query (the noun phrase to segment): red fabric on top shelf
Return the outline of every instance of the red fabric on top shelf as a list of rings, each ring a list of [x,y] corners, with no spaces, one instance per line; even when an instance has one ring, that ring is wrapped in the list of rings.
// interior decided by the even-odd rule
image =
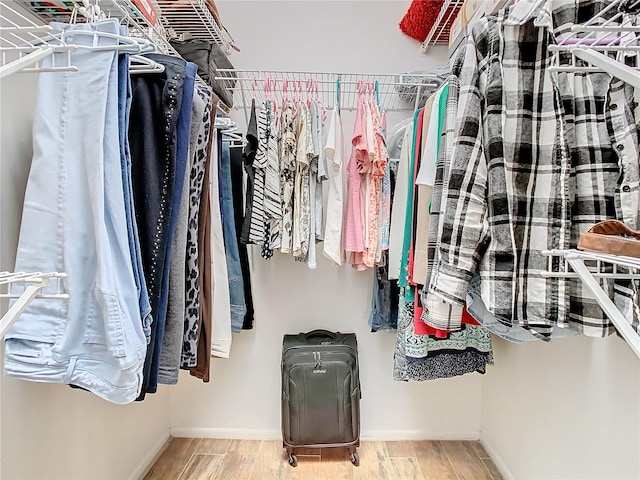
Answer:
[[[425,40],[428,33],[435,21],[444,3],[444,0],[413,0],[407,12],[399,24],[401,31],[407,35],[421,42]]]

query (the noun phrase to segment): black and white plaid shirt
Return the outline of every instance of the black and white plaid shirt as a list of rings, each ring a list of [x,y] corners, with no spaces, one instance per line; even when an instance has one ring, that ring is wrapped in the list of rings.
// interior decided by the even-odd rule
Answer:
[[[516,323],[530,328],[556,326],[574,329],[590,336],[604,336],[615,330],[591,294],[575,279],[542,277],[548,266],[542,250],[576,248],[579,234],[598,222],[618,217],[633,229],[637,228],[640,191],[637,130],[633,108],[633,89],[604,73],[551,73],[554,56],[546,47],[579,20],[587,19],[606,5],[604,0],[522,0],[510,8],[477,22],[470,35],[460,76],[460,91],[455,138],[441,218],[442,230],[438,262],[432,273],[426,303],[426,322],[436,328],[458,329],[469,282],[476,271],[480,275],[482,299],[497,319],[508,325]],[[623,312],[635,322],[637,289],[629,282],[607,283],[607,289]]]

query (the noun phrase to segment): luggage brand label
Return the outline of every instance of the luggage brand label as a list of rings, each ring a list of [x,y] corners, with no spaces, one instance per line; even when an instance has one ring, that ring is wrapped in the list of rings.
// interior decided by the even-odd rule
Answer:
[[[315,374],[326,374],[326,369],[314,369],[312,373]]]

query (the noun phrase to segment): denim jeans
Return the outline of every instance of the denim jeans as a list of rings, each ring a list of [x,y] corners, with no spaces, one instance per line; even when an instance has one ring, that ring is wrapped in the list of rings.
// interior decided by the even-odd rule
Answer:
[[[237,333],[241,331],[247,310],[245,301],[243,277],[238,248],[232,193],[230,151],[229,142],[222,142],[222,135],[218,135],[219,169],[220,207],[224,237],[226,261],[228,274],[232,332]]]
[[[239,236],[244,220],[244,213],[243,202],[244,198],[243,185],[243,157],[241,148],[230,149],[231,168],[232,190],[236,234]],[[247,311],[244,320],[242,330],[249,330],[253,328],[254,320],[254,311],[251,286],[250,269],[248,257],[247,245],[241,242],[238,237],[238,246],[244,289],[244,296]]]
[[[480,325],[501,338],[513,343],[522,343],[541,339],[530,331],[519,325],[508,326],[498,321],[492,313],[487,308],[481,297],[479,276],[475,275],[470,282],[469,288],[466,299],[468,312],[477,320]],[[578,333],[569,329],[554,327],[551,334],[550,338],[562,338],[576,336]]]
[[[397,280],[389,280],[388,275],[388,253],[386,250],[383,254],[386,263],[374,266],[373,285],[373,290],[371,310],[369,321],[372,332],[397,330],[398,320],[399,290]]]
[[[181,94],[182,98],[178,119],[176,136],[176,158],[175,179],[168,236],[167,252],[164,263],[164,270],[162,280],[162,286],[158,309],[158,323],[155,338],[155,345],[149,373],[149,382],[146,393],[153,393],[157,392],[158,376],[160,364],[160,354],[162,346],[168,306],[170,267],[173,240],[176,228],[187,170],[190,139],[191,115],[197,67],[192,63],[186,63],[185,77]]]
[[[80,68],[77,73],[40,73],[33,127],[34,154],[26,190],[15,271],[63,271],[68,275],[64,282],[64,292],[70,295],[67,301],[43,299],[33,301],[6,335],[4,368],[7,375],[27,380],[78,385],[115,404],[132,402],[141,390],[146,345],[129,245],[118,131],[118,58],[115,50],[91,51],[81,49],[71,52],[72,63]],[[52,24],[55,33],[70,28],[118,34],[118,20],[111,19],[92,24]],[[69,43],[92,45],[93,36],[76,35],[66,38]],[[97,45],[110,46],[117,44],[116,39],[100,37]],[[50,60],[44,60],[44,67],[51,65]]]
[[[145,361],[143,388],[139,399],[143,399],[149,385],[151,366],[154,356],[158,326],[164,323],[160,308],[163,291],[163,280],[167,259],[176,177],[177,127],[186,72],[186,62],[180,58],[154,54],[149,57],[165,66],[164,73],[137,74],[131,77],[133,96],[129,128],[132,164],[132,175],[134,199],[144,271],[154,320],[152,324],[151,337]]]
[[[138,230],[135,219],[135,211],[133,201],[133,196],[131,176],[131,157],[129,147],[128,129],[132,95],[129,71],[129,54],[120,54],[119,61],[118,96],[119,100],[119,132],[122,175],[129,246],[138,296],[143,328],[148,344],[151,337],[151,325],[152,321],[151,308],[143,271]],[[127,27],[121,27],[121,34],[126,35],[122,30]]]

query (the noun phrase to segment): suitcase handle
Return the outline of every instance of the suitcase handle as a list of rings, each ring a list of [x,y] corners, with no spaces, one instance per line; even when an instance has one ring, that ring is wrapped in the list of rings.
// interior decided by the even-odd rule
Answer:
[[[334,339],[336,338],[336,334],[333,332],[327,330],[321,329],[317,329],[304,334],[303,334],[305,339],[307,339],[313,337],[328,337]]]

